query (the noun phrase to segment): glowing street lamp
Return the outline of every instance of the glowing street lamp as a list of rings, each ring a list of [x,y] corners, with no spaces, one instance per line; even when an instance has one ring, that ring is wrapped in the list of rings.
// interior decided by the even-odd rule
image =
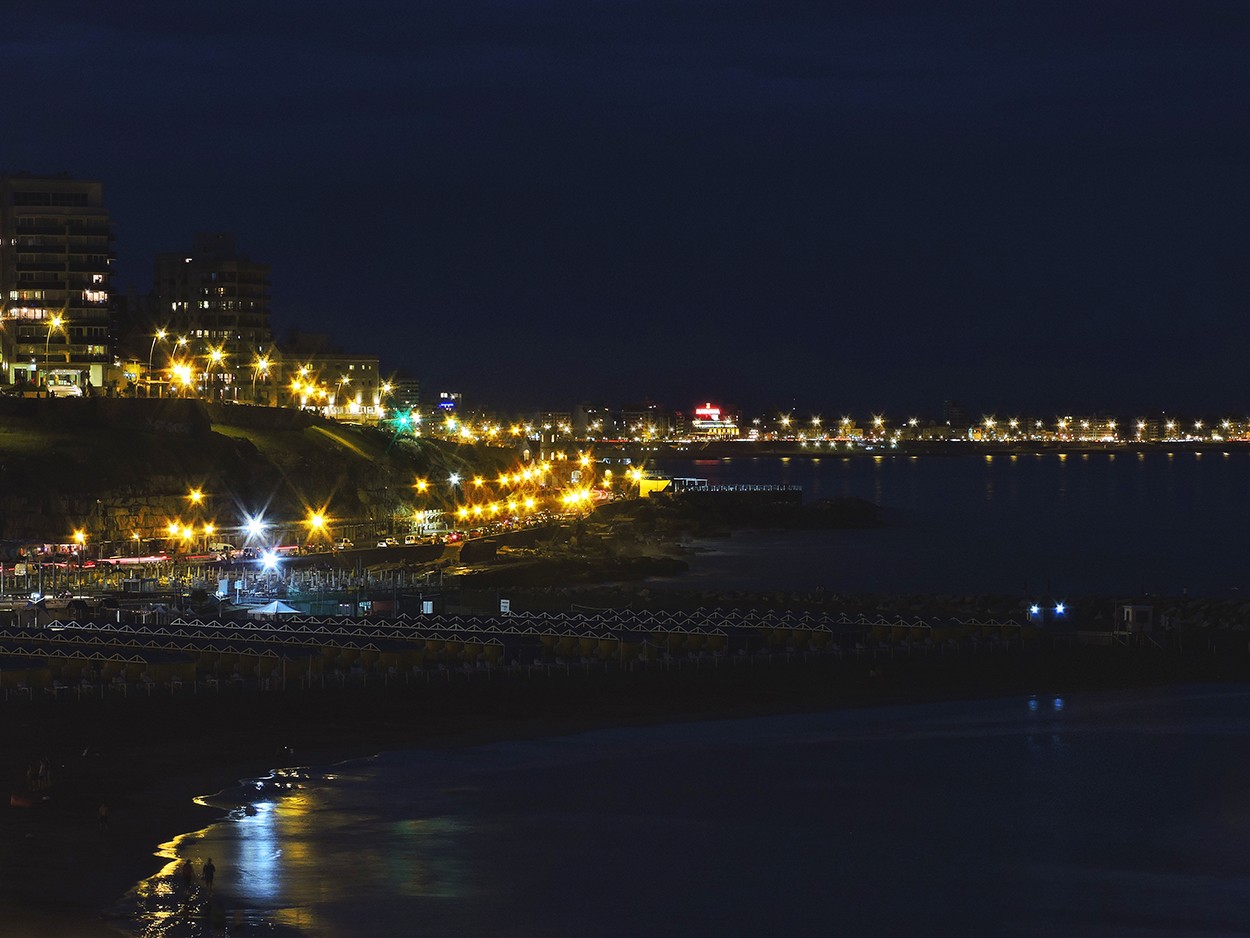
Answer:
[[[45,383],[49,364],[50,348],[50,339],[54,330],[62,330],[64,322],[64,318],[59,314],[54,314],[48,321],[47,335],[45,341],[45,354],[44,359]]]
[[[259,517],[248,517],[245,522],[244,529],[249,540],[259,539],[262,535],[267,525],[263,518]]]
[[[252,397],[253,405],[256,401],[256,385],[258,377],[262,374],[268,376],[270,370],[271,364],[270,360],[266,357],[258,357],[253,364]]]
[[[220,347],[210,349],[205,371],[205,375],[207,390],[211,399],[215,399],[216,395],[211,383],[211,369],[214,364],[220,365],[224,362],[225,354],[222,349]]]
[[[181,385],[184,391],[191,388],[193,381],[192,367],[184,362],[177,362],[172,364],[169,370],[171,378],[171,382],[175,382]]]
[[[194,488],[189,491],[187,497],[191,504],[195,505],[199,505],[202,501],[204,497],[202,490],[198,488]]]
[[[310,542],[317,537],[326,535],[327,526],[327,520],[322,512],[318,511],[311,512],[305,522],[308,528],[308,536],[307,540]]]
[[[147,396],[150,397],[152,378],[153,358],[155,346],[158,341],[164,341],[168,334],[167,330],[163,328],[159,328],[154,335],[150,347],[148,363],[147,379]]]

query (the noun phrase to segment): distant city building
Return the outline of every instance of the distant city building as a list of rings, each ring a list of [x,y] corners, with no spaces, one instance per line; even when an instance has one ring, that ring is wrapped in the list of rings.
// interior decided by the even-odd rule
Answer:
[[[733,416],[723,412],[721,407],[714,405],[710,402],[706,402],[700,407],[695,407],[694,415],[689,424],[689,434],[694,437],[719,438],[735,438],[739,436],[739,432],[736,420]]]
[[[233,234],[219,233],[196,233],[190,252],[160,254],[156,259],[153,296],[154,338],[157,330],[166,332],[170,360],[186,360],[210,399],[249,400],[252,387],[269,390],[271,377],[259,362],[269,360],[274,353],[270,319],[269,265],[254,262],[237,251]]]
[[[400,375],[392,379],[391,405],[396,411],[407,412],[420,411],[420,383],[417,378],[406,375]]]
[[[325,335],[294,332],[278,353],[275,381],[280,390],[279,400],[292,406],[315,409],[328,417],[349,422],[375,422],[385,416],[393,404],[390,398],[392,386],[380,378],[378,356],[345,352],[331,346]]]
[[[676,428],[676,415],[670,410],[657,403],[647,401],[640,405],[636,404],[625,407],[621,414],[622,429],[626,437],[633,439],[657,439],[666,438],[672,434]]]
[[[594,406],[583,403],[574,409],[572,417],[572,427],[574,436],[581,438],[595,439],[616,438],[620,435],[619,420],[607,406]]]
[[[970,425],[970,421],[965,410],[958,402],[951,400],[947,400],[943,402],[942,415],[942,421],[951,426],[957,428],[966,428]]]
[[[4,329],[0,331],[0,380],[34,389],[45,387],[55,394],[80,394],[91,388],[102,389],[118,380],[120,372],[114,365],[110,320],[111,298],[112,231],[100,181],[71,179],[68,175],[42,176],[21,173],[0,176],[0,307],[3,311]]]

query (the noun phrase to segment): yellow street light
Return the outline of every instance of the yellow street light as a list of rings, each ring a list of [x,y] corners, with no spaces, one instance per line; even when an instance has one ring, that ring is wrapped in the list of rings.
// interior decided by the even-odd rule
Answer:
[[[168,334],[167,330],[163,328],[158,328],[153,337],[149,353],[147,379],[147,396],[150,397],[152,378],[153,359],[155,344],[159,341],[164,341]]]
[[[50,338],[54,330],[62,330],[64,319],[60,314],[55,314],[49,318],[45,347],[44,365],[45,375],[45,385],[47,382],[47,373],[49,364],[50,348]]]
[[[256,385],[258,377],[262,374],[268,376],[272,362],[266,357],[258,357],[253,364],[254,373],[252,383],[252,402],[256,403]]]
[[[202,490],[198,488],[195,488],[190,490],[187,496],[188,499],[193,505],[197,505],[201,503],[204,497]]]

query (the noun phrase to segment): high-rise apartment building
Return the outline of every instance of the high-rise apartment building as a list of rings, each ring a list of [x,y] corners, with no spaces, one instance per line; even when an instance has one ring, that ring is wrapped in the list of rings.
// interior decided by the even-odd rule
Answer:
[[[196,233],[190,252],[160,254],[156,260],[153,299],[156,333],[166,345],[155,361],[183,362],[196,384],[212,399],[251,400],[269,385],[268,367],[259,364],[271,360],[273,340],[270,322],[269,265],[255,263],[237,251],[233,235],[224,233]]]
[[[0,302],[4,327],[0,334],[0,382],[46,388],[56,394],[80,394],[89,386],[102,390],[114,377],[114,361],[110,331],[111,226],[100,182],[74,179],[65,174],[43,176],[20,173],[0,176]]]

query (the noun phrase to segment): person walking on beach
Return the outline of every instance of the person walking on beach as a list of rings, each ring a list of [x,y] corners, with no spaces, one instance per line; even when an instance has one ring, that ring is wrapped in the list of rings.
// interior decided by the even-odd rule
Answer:
[[[184,860],[182,866],[182,877],[185,890],[189,895],[193,891],[195,883],[195,874],[194,869],[189,860]]]
[[[213,890],[213,883],[215,872],[215,867],[210,856],[205,862],[202,869],[202,876],[205,883],[208,894],[211,898]]]

